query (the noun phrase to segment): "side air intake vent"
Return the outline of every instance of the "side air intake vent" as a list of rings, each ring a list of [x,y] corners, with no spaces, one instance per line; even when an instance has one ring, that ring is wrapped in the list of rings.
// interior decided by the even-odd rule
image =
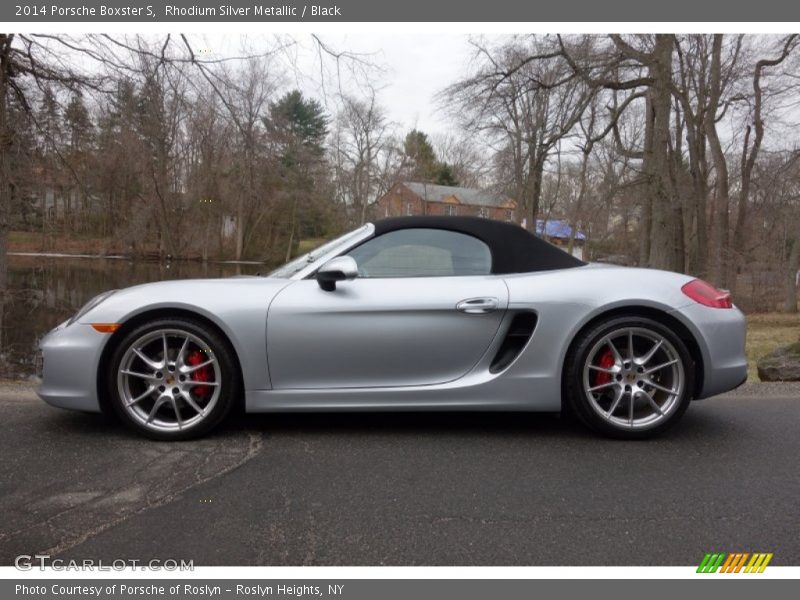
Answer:
[[[525,346],[530,338],[534,330],[537,323],[537,314],[530,312],[525,312],[517,314],[513,318],[511,324],[497,353],[490,366],[490,372],[494,374],[503,370],[509,366],[516,358]]]

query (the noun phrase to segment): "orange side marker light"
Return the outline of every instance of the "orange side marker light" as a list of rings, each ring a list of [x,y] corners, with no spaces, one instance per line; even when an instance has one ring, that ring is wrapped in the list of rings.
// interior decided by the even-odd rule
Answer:
[[[113,323],[91,323],[92,328],[101,333],[113,333],[118,330],[121,326],[121,324]]]

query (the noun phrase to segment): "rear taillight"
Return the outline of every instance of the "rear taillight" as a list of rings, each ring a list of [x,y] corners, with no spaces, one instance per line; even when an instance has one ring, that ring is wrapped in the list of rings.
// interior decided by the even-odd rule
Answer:
[[[706,306],[716,308],[732,308],[733,305],[728,291],[718,289],[703,280],[695,279],[681,287],[682,292],[690,298],[699,303]]]

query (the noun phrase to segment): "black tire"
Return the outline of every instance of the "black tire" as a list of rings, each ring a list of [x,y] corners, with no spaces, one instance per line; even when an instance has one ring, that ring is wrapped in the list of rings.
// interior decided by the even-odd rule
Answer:
[[[660,322],[645,317],[631,316],[615,316],[599,322],[580,334],[573,344],[565,363],[563,383],[564,397],[564,410],[578,418],[584,425],[605,436],[620,439],[647,439],[661,434],[673,426],[682,416],[692,399],[694,389],[695,365],[685,344],[674,332]],[[680,362],[684,378],[682,393],[677,396],[669,410],[651,425],[646,425],[636,429],[616,424],[603,417],[589,398],[589,392],[584,389],[584,368],[592,350],[599,342],[611,334],[627,328],[634,328],[646,330],[665,339],[674,349]]]
[[[198,438],[208,433],[216,427],[227,417],[240,394],[240,375],[234,359],[233,349],[223,336],[199,322],[188,318],[160,318],[133,328],[116,345],[109,361],[110,368],[106,376],[106,391],[113,413],[126,425],[138,433],[155,440],[166,441],[177,441]],[[160,431],[144,425],[125,409],[118,385],[118,375],[123,357],[134,342],[149,334],[159,330],[179,330],[202,340],[216,359],[221,375],[221,381],[219,394],[214,405],[201,420],[180,430]]]

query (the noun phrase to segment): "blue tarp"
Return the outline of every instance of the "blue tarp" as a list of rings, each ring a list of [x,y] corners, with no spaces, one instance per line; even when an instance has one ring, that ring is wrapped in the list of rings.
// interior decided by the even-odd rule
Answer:
[[[571,226],[563,220],[553,219],[545,221],[540,219],[536,223],[536,234],[552,238],[569,239],[572,232]],[[581,241],[586,241],[586,236],[581,232],[576,230],[575,239]]]

